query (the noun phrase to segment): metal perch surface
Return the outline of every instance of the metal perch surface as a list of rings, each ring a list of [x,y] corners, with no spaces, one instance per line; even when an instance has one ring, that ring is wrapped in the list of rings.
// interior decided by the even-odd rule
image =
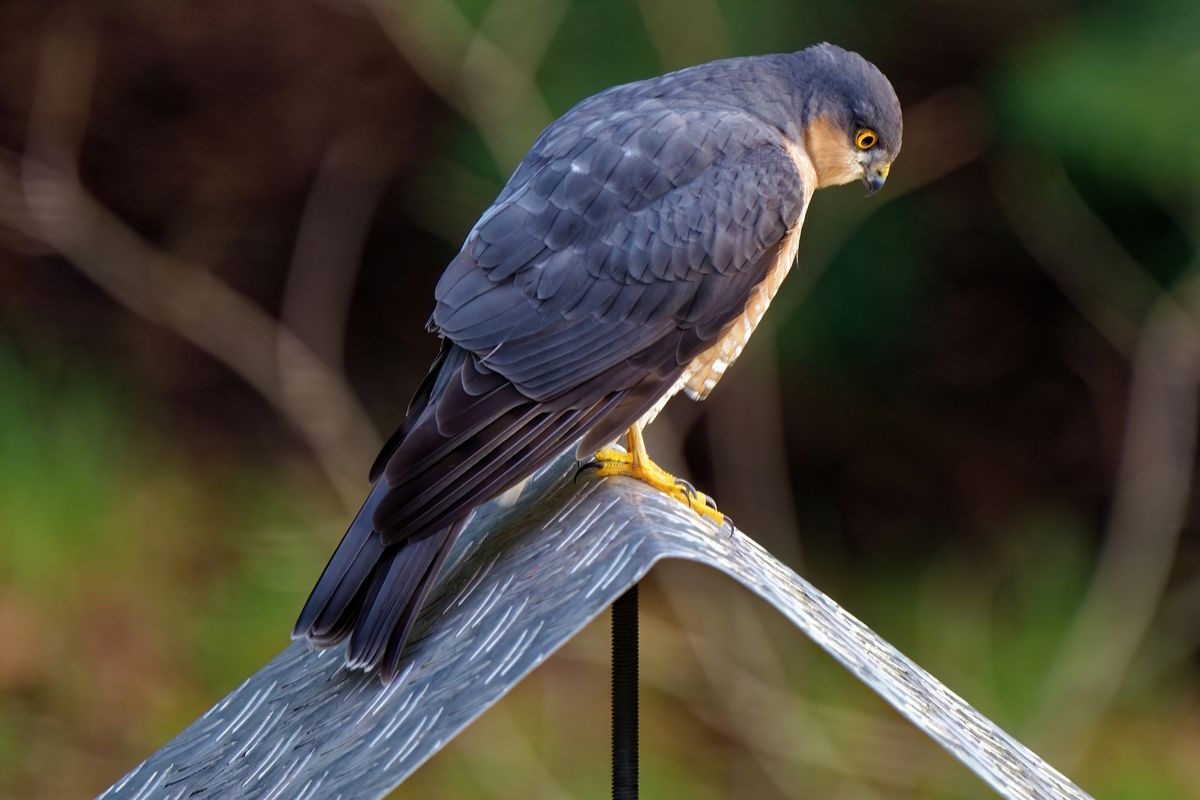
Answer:
[[[575,462],[565,456],[535,477],[513,502],[493,502],[482,508],[460,539],[409,644],[407,668],[389,687],[371,675],[341,669],[341,649],[318,651],[296,642],[105,792],[103,798],[276,797],[302,798],[377,797],[392,789],[640,579],[658,560],[676,557],[716,567],[769,602],[825,650],[1002,795],[1013,798],[1084,798],[1088,795],[742,533],[718,532],[675,501],[628,479],[571,481]]]

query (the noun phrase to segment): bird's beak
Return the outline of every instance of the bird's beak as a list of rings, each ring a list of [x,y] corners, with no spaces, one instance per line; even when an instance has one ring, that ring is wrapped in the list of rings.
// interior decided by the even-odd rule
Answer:
[[[874,169],[864,168],[862,181],[868,190],[868,196],[875,194],[883,187],[890,170],[890,164],[884,164]]]

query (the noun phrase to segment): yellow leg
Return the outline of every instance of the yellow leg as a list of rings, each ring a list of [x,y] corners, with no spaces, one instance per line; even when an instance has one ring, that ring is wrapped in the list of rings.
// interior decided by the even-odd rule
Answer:
[[[676,478],[654,463],[648,455],[640,427],[635,424],[628,429],[626,436],[628,453],[614,448],[597,452],[592,463],[598,476],[626,476],[638,479],[680,501],[702,516],[720,525],[724,525],[725,519],[708,496],[698,492],[687,483]]]

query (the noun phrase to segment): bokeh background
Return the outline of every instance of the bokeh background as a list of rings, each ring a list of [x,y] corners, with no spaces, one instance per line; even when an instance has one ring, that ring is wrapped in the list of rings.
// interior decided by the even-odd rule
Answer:
[[[437,275],[541,127],[580,99],[607,86],[723,56],[792,50],[826,39],[863,52],[892,78],[906,109],[905,149],[884,192],[867,200],[856,185],[819,193],[808,218],[799,261],[750,348],[706,404],[678,400],[651,432],[652,451],[715,496],[741,527],[1095,795],[1108,798],[1200,798],[1200,557],[1194,464],[1200,365],[1200,4],[1179,2],[720,0],[209,0],[205,2],[4,0],[0,5],[0,797],[90,796],[122,775],[284,646],[295,615],[366,488],[366,469],[437,349],[423,329]],[[758,602],[721,577],[677,565],[655,571],[643,588],[643,782],[646,797],[954,798],[987,796],[984,786]],[[606,620],[601,619],[414,776],[397,797],[608,797]]]

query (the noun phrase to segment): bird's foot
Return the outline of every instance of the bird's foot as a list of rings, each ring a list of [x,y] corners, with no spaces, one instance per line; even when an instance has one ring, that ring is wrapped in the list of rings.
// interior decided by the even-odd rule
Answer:
[[[597,477],[628,476],[641,481],[686,505],[699,515],[722,527],[727,521],[725,515],[719,512],[712,498],[696,490],[691,484],[672,475],[647,458],[639,459],[625,451],[612,448],[598,451],[591,461],[583,465],[581,469],[594,469]]]

